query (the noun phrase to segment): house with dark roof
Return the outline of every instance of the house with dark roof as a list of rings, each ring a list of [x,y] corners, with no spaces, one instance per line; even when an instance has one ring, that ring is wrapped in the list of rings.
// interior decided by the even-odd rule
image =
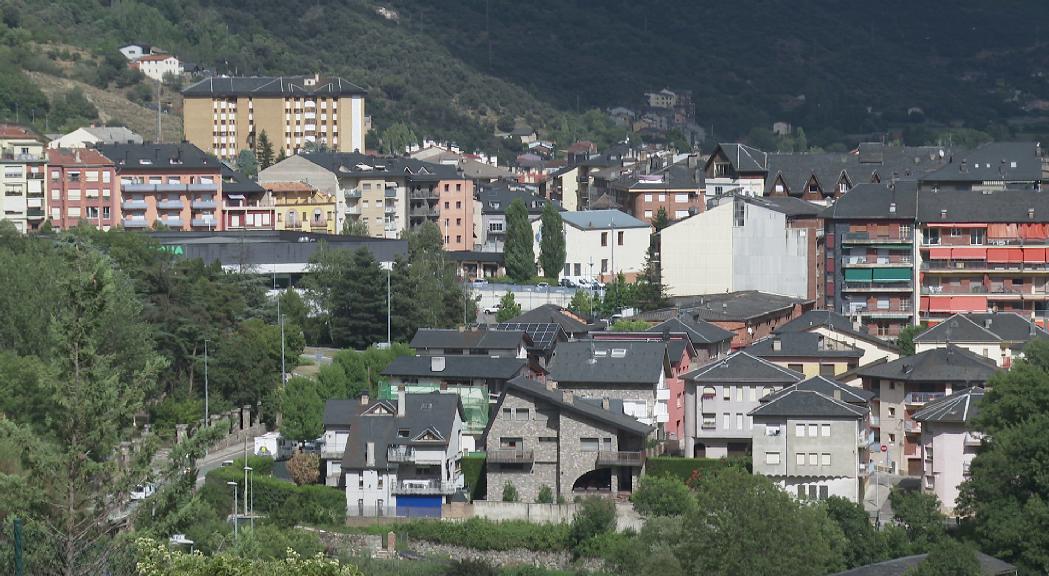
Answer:
[[[814,332],[794,332],[792,333],[777,333],[756,342],[745,349],[748,353],[804,374],[808,377],[819,375],[831,378],[858,367],[863,351],[857,348]]]
[[[371,400],[364,395],[356,406],[354,401],[329,400],[324,413],[325,437],[338,437],[345,447],[341,459],[327,462],[327,477],[338,467],[341,477],[338,485],[346,491],[346,515],[361,517],[388,516],[415,517],[441,517],[441,506],[466,487],[461,467],[463,448],[463,407],[457,395],[436,393],[408,394],[401,391],[395,400]]]
[[[978,414],[985,392],[983,387],[974,386],[929,403],[916,412],[912,418],[921,425],[921,449],[923,466],[922,491],[936,495],[945,514],[953,515],[957,504],[961,483],[968,477],[970,465],[982,443],[983,435],[978,431],[971,430],[970,424]]]
[[[518,330],[486,329],[474,329],[470,330],[419,328],[409,345],[421,356],[478,356],[526,359],[528,355],[527,350],[535,344],[525,331]]]
[[[795,226],[795,220],[808,222],[817,218],[822,208],[795,198],[768,199],[733,193],[711,201],[707,210],[676,222],[657,233],[661,279],[671,295],[678,296],[747,290],[757,290],[801,298],[816,299],[816,271],[810,272],[810,263],[815,265],[815,244],[817,228],[814,224]]]
[[[630,494],[644,469],[646,441],[656,430],[624,412],[622,401],[609,398],[585,398],[574,391],[558,388],[551,380],[544,384],[523,378],[508,381],[493,410],[494,415],[483,437],[487,458],[487,500],[499,500],[505,485],[511,484],[522,502],[535,502],[543,486],[548,487],[554,496],[570,500],[573,496]]]
[[[920,554],[893,559],[836,573],[830,576],[905,576],[909,574],[926,560],[929,554]],[[976,557],[979,565],[980,575],[985,576],[1016,576],[1018,572],[1017,567],[994,557],[976,551]]]
[[[804,375],[742,351],[738,351],[700,367],[682,377],[685,383],[685,456],[720,458],[745,455],[751,447],[754,424],[749,413],[760,405],[759,400],[804,379]]]
[[[752,438],[752,464],[754,473],[766,476],[788,492],[803,500],[822,500],[834,495],[856,503],[862,502],[864,483],[869,467],[869,452],[874,440],[870,425],[870,401],[874,393],[850,387],[824,376],[815,376],[760,399],[760,406],[747,413],[753,419]]]
[[[546,275],[562,278],[584,279],[597,279],[604,282],[610,282],[619,274],[623,274],[630,281],[642,272],[650,243],[651,227],[648,223],[619,210],[589,210],[562,213],[566,255],[563,269]],[[537,219],[531,222],[535,253],[540,254],[541,220]]]
[[[725,356],[731,351],[731,343],[735,334],[716,325],[685,314],[681,314],[651,326],[647,331],[655,333],[683,333],[688,337],[695,352],[695,361],[697,365],[706,363],[711,360]]]
[[[794,320],[780,326],[775,333],[782,335],[800,332],[808,332],[818,334],[824,337],[861,350],[864,354],[859,358],[858,365],[863,366],[877,361],[894,360],[899,357],[899,349],[889,341],[871,335],[865,331],[857,330],[850,319],[832,310],[809,310]],[[852,383],[843,380],[847,385]],[[841,378],[840,372],[836,377]],[[857,379],[856,386],[860,385]]]
[[[910,356],[905,356],[893,361],[861,367],[856,373],[862,380],[863,388],[876,394],[872,404],[872,425],[879,443],[887,447],[887,451],[874,455],[879,464],[893,473],[921,477],[924,469],[920,447],[921,423],[914,418],[917,413],[926,404],[976,386],[984,386],[999,369],[994,360],[975,354],[964,348],[950,344],[945,347],[932,349]]]
[[[958,150],[950,156],[946,165],[921,177],[923,191],[935,189],[945,192],[963,191],[968,192],[996,191],[1004,188],[1015,189],[1037,190],[1044,179],[1042,152],[1038,142],[987,142],[971,150]]]
[[[477,200],[480,204],[481,210],[481,225],[478,238],[478,243],[483,251],[494,252],[502,252],[506,233],[506,210],[514,200],[520,199],[524,204],[529,214],[529,220],[537,220],[549,200],[539,195],[532,189],[523,185],[502,182],[495,184],[481,184],[477,190]]]
[[[590,332],[590,327],[583,318],[563,307],[553,304],[544,304],[507,321],[511,323],[526,324],[558,324],[570,339],[584,337]]]
[[[1011,366],[1013,358],[1021,356],[1024,346],[1030,341],[1036,338],[1049,338],[1049,333],[1033,321],[1013,312],[955,314],[918,335],[914,338],[915,350],[919,352],[952,344],[993,360],[1000,366],[1007,368]]]
[[[573,392],[580,398],[610,399],[621,401],[624,413],[634,417],[644,424],[657,427],[662,438],[669,416],[668,406],[671,394],[668,381],[673,375],[667,342],[659,341],[598,340],[565,342],[559,345],[549,365],[548,380],[555,382],[559,389]]]
[[[713,149],[704,167],[707,194],[714,196],[735,192],[748,196],[762,196],[764,189],[765,179],[768,173],[768,153],[746,145],[737,143],[720,143]]]
[[[632,173],[615,180],[609,189],[631,215],[651,224],[662,209],[670,221],[676,221],[703,211],[705,207],[704,190],[704,173],[697,154],[691,154],[683,160],[646,173]]]
[[[549,361],[558,345],[569,340],[568,336],[560,325],[552,322],[540,323],[518,322],[505,322],[494,325],[494,329],[506,331],[523,331],[530,337],[530,343],[527,347],[527,351],[530,356],[539,360],[544,367]]]

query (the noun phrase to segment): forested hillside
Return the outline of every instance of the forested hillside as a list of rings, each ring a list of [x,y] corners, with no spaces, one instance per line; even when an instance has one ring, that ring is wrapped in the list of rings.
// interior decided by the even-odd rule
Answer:
[[[65,127],[91,117],[91,110],[50,101],[18,71],[34,70],[128,91],[130,99],[148,100],[114,49],[125,41],[151,43],[219,73],[258,74],[334,73],[367,87],[377,134],[397,121],[409,122],[417,135],[450,138],[469,146],[493,146],[492,127],[520,121],[563,134],[615,137],[606,124],[582,112],[617,105],[640,107],[642,91],[668,87],[694,90],[697,120],[716,140],[751,136],[780,120],[804,127],[811,145],[844,144],[896,129],[912,144],[935,139],[950,130],[962,137],[975,129],[982,137],[1039,136],[1049,133],[1046,69],[1049,39],[1049,3],[1033,1],[1002,4],[967,0],[949,3],[845,3],[826,0],[767,0],[756,2],[599,1],[423,0],[314,0],[306,2],[215,0],[4,0],[0,30],[0,116]]]

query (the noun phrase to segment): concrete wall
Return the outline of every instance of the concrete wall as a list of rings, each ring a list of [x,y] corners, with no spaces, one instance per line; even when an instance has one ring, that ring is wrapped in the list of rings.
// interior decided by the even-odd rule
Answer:
[[[922,423],[922,451],[925,473],[922,483],[923,490],[936,495],[941,502],[942,510],[949,515],[954,512],[959,494],[959,486],[965,480],[966,474],[978,448],[977,444],[980,439],[979,433],[968,432],[964,424],[958,423]],[[974,445],[966,446],[967,439]]]
[[[731,233],[732,217],[732,203],[726,203],[713,209],[690,217],[660,231],[661,245],[661,272],[663,284],[667,287],[671,296],[719,293],[733,290],[731,283],[733,276],[732,243],[734,238]]]
[[[300,156],[292,156],[259,172],[258,183],[263,184],[273,182],[303,182],[323,193],[337,196],[339,192],[339,184],[335,174]]]
[[[650,242],[651,229],[647,228],[615,228],[582,230],[565,222],[564,226],[565,234],[566,256],[565,262],[570,266],[571,274],[567,275],[575,277],[575,265],[579,264],[580,276],[597,278],[607,282],[621,272],[630,280],[641,272]],[[541,228],[541,219],[532,221],[535,256],[538,258],[540,251],[539,237]],[[601,245],[602,234],[606,235],[606,246]],[[623,237],[623,244],[618,244],[618,237],[621,232]],[[559,278],[565,276],[564,270],[557,271]],[[607,264],[607,271],[602,273],[603,263]],[[591,275],[591,261],[593,264]]]
[[[745,209],[744,226],[732,226],[732,291],[745,290],[757,290],[801,298],[808,297],[808,236],[811,232],[805,229],[788,228],[785,214],[744,202]],[[729,209],[742,201],[738,199],[728,205]]]

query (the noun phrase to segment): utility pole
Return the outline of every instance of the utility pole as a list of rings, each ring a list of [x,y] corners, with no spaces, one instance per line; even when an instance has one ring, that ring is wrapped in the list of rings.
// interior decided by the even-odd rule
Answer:
[[[387,277],[387,346],[388,350],[392,343],[392,296],[391,287],[392,267],[392,263],[389,263],[387,269],[388,274]]]
[[[237,511],[238,505],[237,507],[238,498],[237,500],[238,492],[237,483],[234,481],[227,481],[227,485],[232,486],[234,492],[233,513],[235,540],[239,540]]]
[[[162,108],[161,99],[161,83],[158,79],[157,84],[157,120],[156,127],[157,131],[156,140],[157,144],[162,143],[162,117],[161,112]]]
[[[278,312],[279,317],[281,341],[281,386],[283,387],[286,381],[285,351],[284,317]],[[279,302],[279,295],[278,297],[278,304]]]
[[[204,376],[205,398],[205,426],[207,426],[209,422],[209,399],[208,376],[208,339],[204,339]]]

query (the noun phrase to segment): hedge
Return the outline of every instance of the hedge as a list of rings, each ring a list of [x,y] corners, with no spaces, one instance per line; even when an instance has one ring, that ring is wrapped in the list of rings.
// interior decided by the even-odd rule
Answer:
[[[340,490],[321,485],[309,485],[301,486],[267,475],[272,467],[272,460],[264,458],[271,461],[268,467],[263,463],[256,469],[254,461],[249,460],[249,465],[255,468],[252,484],[254,510],[258,513],[265,514],[278,523],[286,525],[301,523],[320,525],[341,524],[345,518],[346,503],[344,493]],[[243,460],[239,460],[233,466],[218,468],[207,473],[201,497],[221,515],[227,515],[232,509],[233,490],[226,482],[233,481],[238,483],[238,499],[243,496]],[[237,503],[243,509],[243,500]]]
[[[441,544],[454,545],[482,551],[495,550],[499,551],[520,548],[536,551],[566,550],[569,546],[570,524],[537,524],[517,520],[497,522],[478,518],[473,518],[460,522],[445,522],[438,520],[415,520],[398,523],[394,525],[380,525],[352,528],[347,531],[384,535],[391,530],[402,536]]]
[[[752,462],[746,458],[728,458],[722,459],[700,458],[688,458],[660,456],[648,458],[646,462],[646,474],[654,476],[669,475],[687,483],[694,473],[701,475],[731,467],[736,467],[750,471]]]
[[[471,500],[485,499],[486,495],[486,455],[482,453],[472,453],[464,456],[461,461],[461,466],[464,476],[466,485],[469,490],[469,496]]]

